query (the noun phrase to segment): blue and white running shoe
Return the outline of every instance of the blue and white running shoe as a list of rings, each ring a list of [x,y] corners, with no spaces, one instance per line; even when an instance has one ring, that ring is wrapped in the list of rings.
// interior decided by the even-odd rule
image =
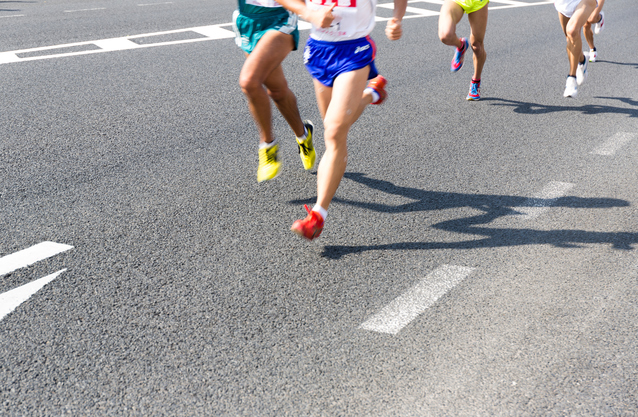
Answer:
[[[465,38],[461,38],[461,42],[463,43],[463,48],[461,49],[456,48],[456,49],[451,65],[451,72],[455,72],[459,71],[462,67],[464,62],[464,56],[469,47],[469,41]]]

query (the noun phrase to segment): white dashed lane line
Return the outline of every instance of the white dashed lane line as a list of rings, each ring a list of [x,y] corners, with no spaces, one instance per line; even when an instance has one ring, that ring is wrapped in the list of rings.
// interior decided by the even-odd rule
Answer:
[[[396,335],[399,331],[437,302],[440,298],[462,281],[472,272],[473,268],[458,266],[443,265],[429,274],[420,282],[390,303],[378,313],[366,320],[359,328],[366,330]]]
[[[106,8],[90,8],[88,9],[84,9],[68,10],[62,11],[65,13],[71,13],[82,12],[95,11],[102,10],[106,10]]]
[[[615,155],[617,151],[634,139],[638,138],[638,133],[620,132],[610,138],[599,147],[595,150],[590,153],[604,156],[611,156]]]
[[[173,2],[161,2],[157,3],[153,3],[137,4],[138,7],[154,6],[163,5],[173,4]]]
[[[571,183],[559,182],[553,181],[548,184],[535,196],[526,200],[521,207],[512,207],[519,213],[523,215],[517,217],[523,220],[530,220],[535,219],[545,212],[561,197],[565,196],[568,191],[575,185]]]

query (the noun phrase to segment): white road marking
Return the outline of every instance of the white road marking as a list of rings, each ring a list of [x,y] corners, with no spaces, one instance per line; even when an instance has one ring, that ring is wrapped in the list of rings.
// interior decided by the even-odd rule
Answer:
[[[510,5],[519,6],[524,6],[530,3],[521,2],[521,1],[501,0],[490,0],[490,4],[495,3],[505,4]]]
[[[47,284],[52,281],[67,269],[63,269],[52,274],[9,291],[2,294],[0,294],[0,321],[2,319]]]
[[[131,41],[126,38],[115,38],[111,39],[107,39],[94,42],[94,44],[100,48],[104,51],[118,51],[137,48],[141,46]]]
[[[159,32],[115,38],[56,45],[0,53],[0,64],[5,63],[18,62],[74,56],[125,50],[132,49],[172,45],[196,42],[207,41],[214,39],[235,38],[235,32],[218,27],[223,25],[208,26]],[[191,31],[199,33],[206,37],[198,38],[145,44],[141,45],[130,41],[131,39],[151,37],[160,35],[180,33]],[[101,49],[86,50],[64,53],[53,53],[49,55],[42,55],[20,58],[18,54],[28,53],[59,49],[70,47],[94,45]]]
[[[620,132],[608,139],[608,140],[595,150],[591,152],[593,154],[607,156],[612,156],[625,145],[634,139],[638,137],[638,133]]]
[[[231,27],[233,23],[226,23],[208,26],[189,28],[170,31],[151,33],[116,38],[56,45],[20,50],[0,52],[0,65],[3,64],[83,55],[143,48],[174,45],[213,40],[234,38],[236,34],[231,30],[223,29],[223,27]],[[130,39],[150,37],[165,34],[185,32],[196,32],[204,36],[203,38],[189,39],[174,41],[165,41],[140,45],[130,41]],[[19,55],[28,53],[86,45],[96,45],[99,49],[77,51],[66,53],[53,53],[49,55],[43,54],[21,58]],[[499,6],[495,8],[505,8],[535,6],[553,4],[552,1],[537,3],[526,3],[521,1],[505,0],[500,0],[501,3],[508,3],[504,6]],[[409,11],[415,14],[404,17],[404,19],[428,17],[440,15],[438,11],[410,7]],[[443,0],[410,0],[409,4],[424,3],[429,3],[438,5],[442,4]],[[68,10],[64,13],[105,10],[105,8]],[[308,22],[299,21],[299,30],[308,30],[312,27]],[[393,3],[377,4],[382,8],[393,8]],[[171,4],[172,2],[150,4],[152,3],[139,4],[138,6],[165,4]],[[391,18],[378,17],[374,19],[379,22],[386,21]]]
[[[430,10],[407,6],[406,9],[407,12],[413,13],[423,17],[439,15],[440,13],[437,11],[432,11]],[[378,7],[392,10],[394,8],[394,4],[392,3],[388,3],[386,4],[379,4]]]
[[[553,205],[557,199],[563,196],[575,185],[571,183],[557,182],[551,182],[543,188],[539,194],[532,198],[527,199],[522,207],[514,207],[514,209],[524,215],[518,217],[526,220],[530,220],[536,218],[549,209],[549,207]]]
[[[19,15],[14,15],[0,16],[0,18],[7,18],[18,17],[22,17],[26,16],[21,14]]]
[[[554,4],[554,1],[548,1],[544,2],[534,3],[512,2],[517,4],[509,4],[502,6],[491,6],[490,5],[489,10],[496,10],[513,8],[526,7]]]
[[[83,9],[69,10],[65,10],[64,13],[71,13],[80,12],[93,11],[102,10],[106,10],[106,8],[90,8],[88,9]]]
[[[164,5],[169,4],[173,4],[173,2],[160,2],[158,3],[151,3],[141,4],[137,4],[137,6],[142,7],[149,6]]]
[[[444,295],[464,279],[472,272],[473,268],[457,266],[443,265],[432,272],[416,285],[394,300],[379,312],[361,324],[360,328],[367,330],[381,333],[396,334],[404,327],[438,301]]]
[[[12,254],[0,258],[0,276],[4,275],[18,269],[25,267],[73,248],[73,246],[46,241]]]

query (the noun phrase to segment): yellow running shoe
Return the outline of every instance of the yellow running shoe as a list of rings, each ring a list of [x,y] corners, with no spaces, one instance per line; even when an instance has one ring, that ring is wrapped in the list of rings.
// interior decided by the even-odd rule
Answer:
[[[315,166],[316,155],[312,140],[313,133],[314,127],[311,121],[305,119],[304,125],[308,133],[306,139],[300,142],[297,138],[297,143],[300,157],[304,166],[305,170],[310,170]]]
[[[281,166],[278,156],[278,142],[273,145],[268,147],[260,147],[259,152],[259,163],[257,177],[258,182],[269,180],[276,178],[279,173]]]

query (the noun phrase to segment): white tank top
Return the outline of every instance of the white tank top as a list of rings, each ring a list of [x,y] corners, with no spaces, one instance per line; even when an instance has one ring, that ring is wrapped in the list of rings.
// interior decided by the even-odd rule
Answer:
[[[312,10],[317,10],[322,8],[329,7],[336,1],[337,5],[332,12],[335,17],[335,19],[329,28],[318,28],[313,25],[310,36],[314,39],[324,41],[334,42],[350,40],[362,38],[370,34],[375,25],[375,15],[377,0],[306,0],[307,7]]]

